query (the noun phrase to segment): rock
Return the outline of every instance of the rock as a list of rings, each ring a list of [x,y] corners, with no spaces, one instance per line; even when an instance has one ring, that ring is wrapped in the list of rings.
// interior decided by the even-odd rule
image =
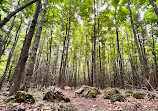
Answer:
[[[83,85],[81,88],[74,92],[77,94],[81,94],[85,91],[83,90],[89,86]]]
[[[125,97],[119,94],[117,94],[110,97],[110,99],[111,102],[116,102],[116,101],[120,102],[124,102],[126,100]]]
[[[75,90],[75,94],[79,95],[80,96],[81,94],[82,97],[91,98],[96,98],[97,95],[101,94],[95,87],[91,87],[89,86],[83,85],[81,88],[76,91]]]
[[[132,94],[133,94],[133,91],[131,90],[126,90],[125,93]]]
[[[120,94],[119,90],[116,88],[106,88],[104,92],[104,97],[102,98],[106,99],[110,99],[111,97],[112,96],[118,94]]]
[[[35,102],[35,101],[34,97],[30,94],[24,91],[18,91],[18,92],[14,94],[14,95],[7,98],[7,102],[12,101],[20,103],[24,102],[22,103],[27,103],[34,104]]]
[[[76,107],[75,109],[75,106],[71,105],[67,105],[59,104],[53,108],[52,111],[78,111]]]
[[[146,95],[146,94],[141,92],[137,92],[133,94],[133,97],[137,99],[144,99]]]
[[[106,99],[110,99],[111,102],[117,102],[115,101],[124,102],[125,101],[125,97],[124,96],[120,94],[119,90],[116,88],[106,88],[104,92],[104,94],[103,98]]]
[[[125,96],[128,97],[133,95],[133,91],[131,90],[126,90],[125,92]]]
[[[54,87],[54,88],[50,90],[52,91],[48,91],[43,98],[43,100],[46,100],[50,102],[55,102],[55,101],[59,102],[63,100],[63,101],[68,102],[70,102],[70,99],[65,97],[62,93],[62,90],[59,88]]]

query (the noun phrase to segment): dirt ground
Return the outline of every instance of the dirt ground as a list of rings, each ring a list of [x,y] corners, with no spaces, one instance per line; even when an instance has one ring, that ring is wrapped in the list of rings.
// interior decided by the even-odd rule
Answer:
[[[99,90],[102,94],[98,96],[96,97],[98,98],[89,98],[79,97],[75,97],[75,90],[69,90],[71,89],[63,90],[63,94],[67,97],[70,98],[70,102],[69,103],[65,103],[61,101],[60,103],[56,103],[48,102],[42,100],[43,97],[46,92],[46,90],[40,91],[36,89],[35,89],[30,92],[31,93],[32,93],[36,100],[36,103],[32,105],[30,104],[19,103],[15,103],[11,102],[7,103],[5,101],[6,95],[4,94],[9,92],[4,91],[0,92],[0,111],[52,111],[53,107],[58,104],[70,104],[75,106],[78,110],[79,111],[158,111],[158,99],[150,100],[148,98],[144,99],[135,99],[132,97],[128,97],[125,102],[119,102],[111,103],[110,100],[102,98],[103,90]]]

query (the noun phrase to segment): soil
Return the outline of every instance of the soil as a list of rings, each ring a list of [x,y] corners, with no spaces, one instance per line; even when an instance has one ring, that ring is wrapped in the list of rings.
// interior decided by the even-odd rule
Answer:
[[[62,91],[65,96],[66,97],[70,98],[70,102],[68,103],[64,103],[66,102],[62,101],[59,103],[55,103],[43,101],[42,99],[47,90],[42,90],[34,89],[28,93],[32,93],[36,100],[36,103],[32,105],[33,104],[19,103],[15,103],[11,102],[7,103],[6,104],[5,99],[8,97],[6,96],[9,91],[4,90],[1,92],[0,93],[0,111],[52,111],[53,107],[54,107],[59,104],[63,104],[68,105],[70,104],[75,106],[78,110],[79,111],[158,111],[158,99],[152,99],[150,100],[149,98],[141,99],[135,99],[132,97],[128,97],[125,102],[117,102],[111,103],[110,100],[101,98],[103,97],[103,91],[104,90],[100,90],[100,91],[102,94],[97,96],[97,98],[89,98],[79,97],[75,97],[75,90],[70,90],[72,89],[68,88],[67,89]]]

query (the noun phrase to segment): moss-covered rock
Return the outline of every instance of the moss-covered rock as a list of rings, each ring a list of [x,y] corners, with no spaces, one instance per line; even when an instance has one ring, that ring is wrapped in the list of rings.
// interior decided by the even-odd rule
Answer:
[[[110,97],[110,99],[111,102],[117,102],[115,101],[124,102],[125,101],[125,97],[119,94],[117,94]]]
[[[80,96],[80,95],[87,98],[96,98],[97,95],[102,94],[98,91],[100,90],[98,90],[94,87],[84,85],[84,86],[81,87],[81,88],[74,92],[76,93],[76,94]]]
[[[104,92],[104,94],[103,98],[106,99],[110,99],[111,102],[117,102],[115,101],[124,102],[125,101],[125,97],[122,95],[120,93],[118,89],[119,88],[106,88]]]
[[[34,104],[35,102],[35,101],[34,97],[30,94],[24,91],[18,91],[18,92],[14,94],[14,95],[7,98],[7,102],[12,101],[20,103],[24,102],[22,103],[27,103]]]
[[[77,108],[76,108],[72,105],[65,105],[59,104],[53,108],[52,111],[78,111]]]
[[[141,92],[137,92],[133,94],[133,97],[137,99],[144,99],[146,95],[146,94]]]
[[[125,93],[125,97],[128,97],[133,95],[133,91],[131,90],[126,90]]]
[[[106,99],[110,99],[111,97],[112,96],[118,94],[120,94],[119,90],[116,88],[106,88],[104,92],[104,97],[102,98]]]
[[[61,88],[59,91],[59,88],[55,88],[51,90],[52,91],[47,92],[43,98],[43,100],[46,100],[50,102],[58,102],[62,101],[62,100],[66,102],[70,102],[70,99],[65,97],[62,93]]]
[[[133,91],[131,90],[126,90],[125,93],[132,94],[133,94]]]

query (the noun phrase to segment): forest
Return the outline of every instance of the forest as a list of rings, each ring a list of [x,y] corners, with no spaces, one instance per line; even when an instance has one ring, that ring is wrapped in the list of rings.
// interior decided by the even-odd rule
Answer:
[[[0,110],[5,111],[158,111],[158,0],[0,0]]]

